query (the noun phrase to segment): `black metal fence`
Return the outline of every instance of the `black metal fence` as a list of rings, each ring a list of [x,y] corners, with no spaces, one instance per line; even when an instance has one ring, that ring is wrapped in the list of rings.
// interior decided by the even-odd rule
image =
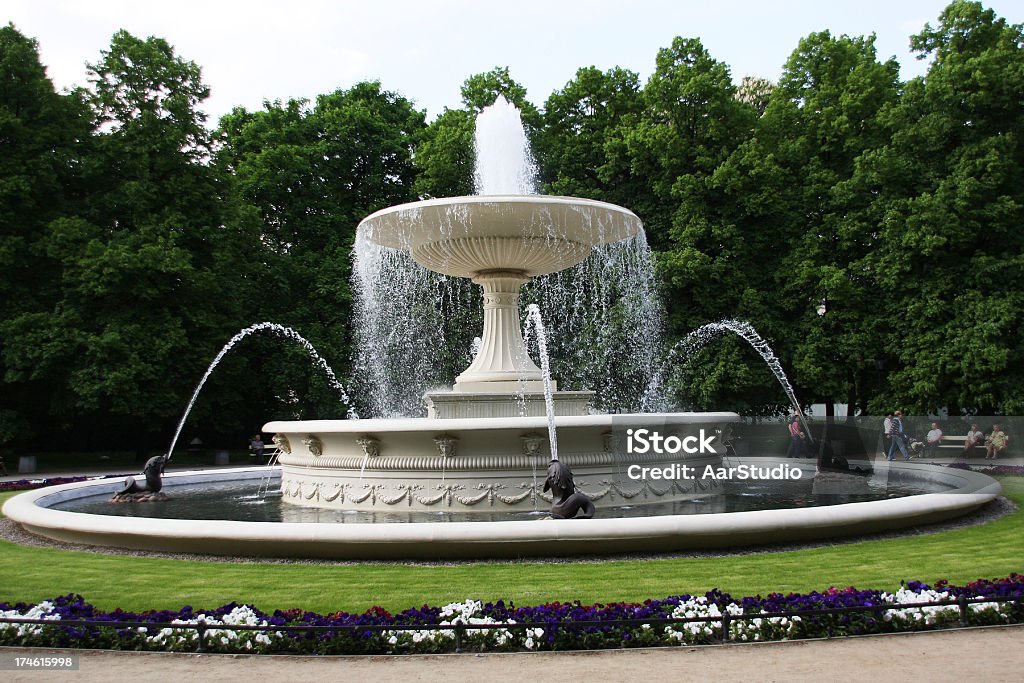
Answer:
[[[579,621],[495,623],[483,624],[458,623],[445,625],[435,624],[354,624],[332,625],[237,625],[207,622],[203,620],[192,623],[93,620],[0,618],[0,624],[120,629],[193,630],[197,632],[197,652],[207,652],[207,632],[212,631],[239,631],[301,633],[312,635],[331,632],[367,632],[426,631],[430,632],[449,631],[454,632],[455,652],[462,652],[467,631],[543,629],[547,634],[551,629],[570,628],[577,630],[592,627],[613,627],[668,626],[676,624],[720,622],[720,634],[716,641],[723,643],[731,642],[732,622],[762,619],[826,616],[854,613],[874,613],[881,619],[887,611],[917,609],[929,607],[957,607],[959,611],[959,626],[969,626],[969,605],[987,603],[1013,603],[1018,607],[1024,604],[1024,598],[977,597],[971,598],[962,595],[955,599],[901,604],[885,604],[771,612],[732,614],[725,612],[720,615],[682,618],[669,617]]]

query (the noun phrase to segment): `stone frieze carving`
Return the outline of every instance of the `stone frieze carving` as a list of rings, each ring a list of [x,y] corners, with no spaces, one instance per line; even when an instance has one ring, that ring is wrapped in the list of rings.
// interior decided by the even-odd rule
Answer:
[[[463,484],[450,482],[437,484],[437,495],[421,495],[424,484],[399,482],[390,487],[386,484],[363,484],[360,494],[352,493],[353,484],[347,483],[326,484],[322,482],[284,479],[281,488],[283,497],[299,500],[360,504],[379,505],[392,507],[404,502],[409,508],[416,504],[427,507],[473,507],[483,504],[490,507],[498,505],[517,506],[527,501],[535,503],[539,500],[551,503],[551,494],[543,492],[531,482],[520,482],[517,487],[521,493],[508,492],[508,483],[478,483],[474,494],[462,493],[467,487]],[[578,488],[593,501],[608,497],[614,501],[617,497],[626,501],[638,498],[660,498],[674,493],[685,494],[719,487],[718,483],[713,481],[705,483],[698,479],[667,482],[665,488],[659,488],[644,480],[634,489],[611,480],[602,480],[597,484],[602,488],[591,490],[585,480],[578,481]]]
[[[445,502],[449,508],[456,496],[456,492],[465,488],[462,484],[441,483],[443,484],[438,484],[436,488],[440,491],[439,495],[429,498],[424,498],[416,495],[416,501],[423,505],[430,506]]]

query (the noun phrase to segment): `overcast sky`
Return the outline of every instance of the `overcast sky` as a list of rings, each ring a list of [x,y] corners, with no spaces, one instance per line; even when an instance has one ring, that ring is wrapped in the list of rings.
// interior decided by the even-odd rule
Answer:
[[[712,56],[730,65],[735,82],[748,74],[774,80],[801,37],[818,30],[857,36],[874,33],[880,58],[897,57],[905,79],[924,73],[926,66],[909,53],[908,38],[929,22],[934,25],[947,0],[698,0],[520,0],[505,3],[463,0],[311,0],[269,1],[180,0],[156,3],[133,0],[2,0],[0,18],[38,41],[42,60],[58,89],[86,83],[85,62],[95,62],[115,31],[124,28],[138,37],[159,36],[173,44],[179,56],[199,63],[212,94],[203,107],[213,121],[236,106],[258,109],[264,100],[313,97],[364,80],[380,80],[383,87],[411,99],[432,118],[447,108],[461,107],[459,88],[467,76],[501,66],[509,66],[512,77],[527,88],[529,99],[540,107],[553,90],[562,89],[580,67],[592,65],[604,70],[618,65],[638,72],[645,81],[653,69],[656,53],[676,36],[699,37]],[[984,4],[1012,23],[1024,22],[1024,3],[1019,0],[988,0]]]

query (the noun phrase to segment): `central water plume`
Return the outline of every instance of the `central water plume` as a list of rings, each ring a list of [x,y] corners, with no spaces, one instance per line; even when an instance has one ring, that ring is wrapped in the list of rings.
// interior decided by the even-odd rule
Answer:
[[[474,188],[477,195],[522,195],[535,194],[537,190],[537,169],[521,119],[519,110],[499,94],[494,104],[486,108],[477,116],[474,140],[475,162]]]

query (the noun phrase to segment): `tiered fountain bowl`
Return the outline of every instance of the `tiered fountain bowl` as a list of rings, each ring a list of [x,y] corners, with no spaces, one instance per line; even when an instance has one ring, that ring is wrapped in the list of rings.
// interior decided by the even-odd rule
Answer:
[[[505,195],[435,199],[392,207],[368,216],[358,227],[362,237],[386,247],[407,251],[418,264],[441,274],[469,278],[483,287],[484,323],[480,349],[471,365],[457,377],[451,390],[426,393],[427,418],[413,419],[270,422],[263,429],[275,434],[282,451],[282,490],[285,500],[300,505],[354,509],[474,511],[544,509],[551,499],[543,490],[544,474],[550,455],[549,427],[556,429],[559,459],[573,467],[578,487],[600,507],[628,502],[666,502],[705,493],[692,482],[658,485],[624,479],[628,465],[657,466],[681,461],[678,454],[634,456],[626,452],[612,425],[628,424],[630,416],[588,415],[592,391],[558,391],[555,380],[548,381],[553,422],[549,425],[542,373],[526,352],[520,326],[519,291],[529,278],[570,268],[587,258],[595,246],[624,240],[641,232],[641,222],[631,211],[611,204],[586,199],[536,195]],[[734,413],[684,413],[633,416],[681,438],[714,432],[738,417]],[[720,462],[721,445],[716,452],[688,456],[687,464],[697,467]]]

